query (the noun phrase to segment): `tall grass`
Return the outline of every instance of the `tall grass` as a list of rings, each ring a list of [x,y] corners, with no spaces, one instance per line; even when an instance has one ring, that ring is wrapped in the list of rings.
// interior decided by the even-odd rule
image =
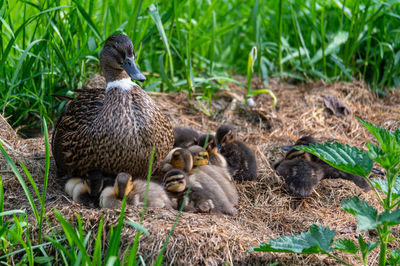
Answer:
[[[99,70],[98,55],[105,38],[116,32],[124,32],[132,38],[138,54],[138,63],[143,71],[150,73],[143,87],[152,90],[171,91],[186,90],[191,98],[193,92],[202,92],[201,100],[210,100],[214,93],[231,73],[247,74],[248,51],[255,46],[259,54],[254,71],[260,78],[267,75],[302,79],[323,79],[327,81],[361,79],[367,80],[373,89],[380,93],[389,88],[400,85],[400,5],[398,1],[364,0],[302,0],[298,1],[234,0],[212,0],[152,1],[148,0],[132,1],[122,0],[115,4],[109,1],[43,0],[32,1],[10,0],[0,0],[0,107],[13,126],[39,127],[42,116],[50,121],[61,111],[62,103],[49,96],[54,93],[70,95],[72,90],[80,87],[91,72]]]

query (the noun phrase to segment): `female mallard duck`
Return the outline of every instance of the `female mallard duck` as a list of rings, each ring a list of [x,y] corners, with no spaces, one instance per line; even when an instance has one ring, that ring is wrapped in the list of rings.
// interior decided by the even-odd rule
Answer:
[[[257,165],[254,153],[243,143],[237,140],[236,139],[233,130],[230,126],[226,125],[222,125],[217,129],[216,136],[218,143],[221,148],[220,153],[225,157],[228,164],[228,168],[230,173],[234,180],[242,181],[247,180],[255,180],[257,173]]]
[[[209,156],[209,164],[219,166],[225,168],[227,167],[227,162],[224,156],[218,152],[218,147],[216,139],[214,135],[208,134],[204,134],[200,136],[198,140],[198,144],[201,148],[205,146]]]
[[[132,82],[130,78],[141,81],[146,79],[136,66],[132,42],[126,35],[116,34],[107,39],[100,57],[101,66],[107,83],[107,88],[89,89],[83,89],[78,92],[78,97],[70,101],[66,106],[55,127],[52,140],[52,149],[59,176],[83,176],[90,171],[98,170],[106,174],[116,175],[121,172],[126,172],[136,177],[145,177],[148,170],[148,163],[154,146],[155,149],[153,169],[157,168],[161,161],[172,148],[174,140],[172,128],[169,121],[162,113],[150,97],[136,84]]]
[[[290,191],[295,194],[302,196],[309,196],[312,192],[313,188],[323,179],[328,178],[335,178],[333,179],[341,178],[347,180],[353,181],[354,183],[365,191],[371,190],[367,181],[362,177],[341,171],[329,165],[314,155],[304,151],[295,149],[299,146],[304,145],[316,144],[316,140],[310,136],[306,136],[297,140],[294,146],[284,146],[284,149],[288,150],[284,158],[275,164],[274,168],[280,175],[284,177]]]
[[[228,184],[229,188],[224,188],[219,181],[215,180],[222,177],[215,173],[211,173],[202,170],[204,166],[207,166],[208,160],[207,154],[201,147],[197,146],[199,148],[189,150],[183,149],[177,149],[172,156],[171,163],[173,167],[184,171],[189,177],[189,182],[191,182],[193,187],[198,187],[200,188],[198,193],[203,193],[202,198],[207,198],[211,199],[214,206],[211,210],[216,213],[221,213],[231,215],[236,215],[238,210],[234,207],[235,203],[231,201],[231,195],[227,195],[228,191],[231,191],[230,186],[232,184]],[[236,190],[234,186],[232,190]]]
[[[121,208],[122,200],[125,194],[127,196],[126,203],[129,205],[138,206],[142,206],[144,202],[146,191],[147,181],[140,179],[133,180],[131,175],[126,173],[119,173],[117,176],[113,187],[108,187],[104,189],[100,196],[100,206],[103,208]],[[147,207],[154,207],[170,209],[176,207],[159,184],[150,181],[148,190],[147,201]]]

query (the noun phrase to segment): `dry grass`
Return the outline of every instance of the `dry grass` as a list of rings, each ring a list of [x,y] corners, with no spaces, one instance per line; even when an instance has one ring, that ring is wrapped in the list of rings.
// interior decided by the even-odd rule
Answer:
[[[320,255],[302,256],[287,254],[244,253],[248,248],[278,236],[305,231],[311,224],[327,225],[338,232],[338,237],[347,237],[355,239],[357,235],[355,218],[341,209],[341,200],[356,195],[378,208],[378,201],[373,192],[365,193],[351,182],[342,180],[323,180],[310,197],[300,198],[289,195],[282,179],[274,173],[271,167],[283,154],[281,146],[295,141],[297,137],[310,134],[323,141],[337,141],[361,147],[373,137],[356,121],[355,116],[390,129],[398,128],[400,124],[400,115],[398,108],[400,101],[400,92],[394,92],[384,99],[379,99],[370,94],[364,82],[330,84],[318,83],[299,85],[292,85],[270,80],[270,87],[279,99],[277,108],[271,111],[268,107],[273,103],[267,94],[256,97],[257,108],[248,109],[240,104],[243,99],[244,91],[236,85],[230,85],[230,91],[222,90],[219,94],[219,100],[213,103],[213,114],[211,118],[203,114],[195,101],[188,101],[185,94],[166,95],[159,93],[152,93],[153,98],[170,118],[173,125],[185,125],[203,132],[214,132],[221,123],[229,123],[237,130],[239,137],[247,143],[255,151],[259,167],[257,180],[237,184],[240,196],[238,217],[223,217],[201,214],[183,213],[166,251],[165,262],[176,264],[212,264],[259,265],[279,261],[283,264],[308,265],[335,264],[336,262],[326,256]],[[47,214],[54,223],[53,231],[61,228],[54,222],[53,207],[73,221],[79,212],[82,216],[86,230],[95,230],[102,214],[105,215],[105,228],[116,223],[119,211],[92,209],[74,203],[63,191],[63,186],[55,177],[54,163],[52,162],[46,206]],[[21,159],[27,164],[40,188],[44,172],[44,149],[43,138],[28,140],[20,139],[0,116],[0,135],[14,150],[7,149],[16,160]],[[177,211],[150,209],[145,216],[144,225],[150,232],[150,236],[142,236],[139,253],[149,262],[155,259],[176,217]],[[3,158],[0,158],[1,175],[4,181],[6,210],[24,208],[29,209],[29,205],[17,180],[9,170]],[[324,109],[322,96],[327,93],[335,95],[353,112],[345,117],[336,117]],[[133,240],[134,231],[127,227],[123,231],[123,251]],[[133,221],[139,221],[140,209],[130,208],[126,216]],[[360,232],[367,241],[376,239],[376,232]],[[370,258],[370,264],[377,264],[378,253],[375,249]],[[341,254],[350,264],[358,264],[354,257]],[[395,227],[394,234],[400,238],[399,230]],[[96,78],[95,82],[103,82]]]

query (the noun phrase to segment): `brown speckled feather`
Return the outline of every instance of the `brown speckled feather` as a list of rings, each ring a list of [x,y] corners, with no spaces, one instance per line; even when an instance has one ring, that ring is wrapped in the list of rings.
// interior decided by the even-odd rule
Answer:
[[[162,160],[172,148],[174,141],[173,131],[169,122],[152,100],[138,85],[134,85],[131,91],[126,91],[116,88],[111,89],[106,93],[104,88],[80,90],[77,98],[69,102],[58,121],[55,128],[52,144],[53,153],[58,169],[59,176],[82,176],[93,170],[99,170],[107,174],[117,174],[124,171],[135,177],[145,177],[147,173],[153,144],[156,148],[153,170],[157,168]]]

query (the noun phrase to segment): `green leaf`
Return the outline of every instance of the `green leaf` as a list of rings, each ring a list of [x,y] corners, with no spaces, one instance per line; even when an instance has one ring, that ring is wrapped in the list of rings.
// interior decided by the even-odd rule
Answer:
[[[373,166],[373,162],[364,150],[360,150],[356,147],[351,147],[348,145],[343,145],[337,142],[331,143],[326,142],[323,144],[317,143],[315,146],[311,144],[309,146],[305,146],[295,147],[299,150],[303,150],[313,154],[332,166],[340,170],[353,174],[365,177],[369,174]]]
[[[338,31],[332,41],[327,47],[325,51],[325,56],[326,56],[332,53],[343,44],[347,41],[348,37],[348,32]],[[313,58],[311,59],[311,63],[314,64],[323,58],[322,49],[319,49],[315,54]]]
[[[387,263],[390,265],[399,265],[400,263],[400,249],[395,249],[397,250],[388,250],[390,256],[389,257],[387,260]]]
[[[360,201],[358,197],[355,196],[349,200],[344,200],[342,204],[343,209],[348,212],[356,216],[357,221],[358,223],[357,227],[357,231],[373,229],[377,227],[380,223],[377,222],[377,210],[366,202],[364,201]]]
[[[393,169],[394,172],[398,172],[398,170],[400,166],[400,153],[396,153],[388,154],[383,150],[377,146],[367,142],[366,145],[368,148],[368,154],[370,158],[379,164],[388,171],[390,170],[388,169]]]
[[[355,243],[352,240],[348,239],[340,239],[336,241],[335,240],[333,249],[337,250],[353,254],[356,254],[358,251],[359,250]]]
[[[35,265],[36,263],[39,264],[46,264],[51,263],[54,259],[54,257],[42,256],[36,256],[34,259]]]
[[[400,166],[400,130],[398,129],[393,133],[381,127],[375,125],[364,120],[358,119],[375,137],[378,141],[380,145],[380,149],[373,145],[369,144],[369,149],[372,149],[370,153],[369,153],[371,157],[375,160],[381,160],[384,164],[377,161],[379,163],[386,169],[394,167],[398,173]],[[388,158],[383,158],[386,156]]]
[[[376,242],[370,242],[366,243],[363,238],[362,235],[359,235],[358,240],[360,248],[361,254],[362,252],[363,259],[365,262],[368,256],[368,253],[372,251],[374,249],[380,244]]]
[[[390,225],[391,226],[400,224],[400,209],[396,209],[396,210],[392,212],[386,211],[380,214],[378,218],[378,222],[380,222],[380,224]]]
[[[392,133],[385,129],[363,120],[359,119],[358,119],[375,137],[378,141],[381,146],[381,147],[384,152],[389,154],[395,152],[400,152],[400,130],[398,129],[393,133]]]
[[[377,188],[379,188],[383,193],[387,195],[388,191],[388,183],[387,179],[383,179],[375,178],[377,179],[373,179],[373,182]],[[397,176],[392,189],[392,199],[393,201],[400,197],[400,177]]]
[[[250,248],[249,252],[257,251],[270,252],[279,252],[292,253],[305,254],[324,253],[328,253],[332,251],[331,245],[333,241],[334,236],[336,235],[336,231],[328,229],[330,227],[325,227],[314,225],[310,226],[310,231],[299,234],[294,234],[290,236],[279,236],[278,239],[271,239],[268,244],[264,243],[260,244],[260,246]]]
[[[146,235],[150,235],[150,234],[147,229],[140,224],[132,221],[127,220],[129,221],[125,221],[125,224],[129,225],[133,227],[142,233]]]
[[[388,183],[386,179],[380,179],[376,178],[378,179],[373,179],[374,184],[379,187],[380,190],[386,194],[388,191]],[[395,181],[394,180],[394,185],[392,191],[392,193],[400,195],[400,178],[398,175]]]

